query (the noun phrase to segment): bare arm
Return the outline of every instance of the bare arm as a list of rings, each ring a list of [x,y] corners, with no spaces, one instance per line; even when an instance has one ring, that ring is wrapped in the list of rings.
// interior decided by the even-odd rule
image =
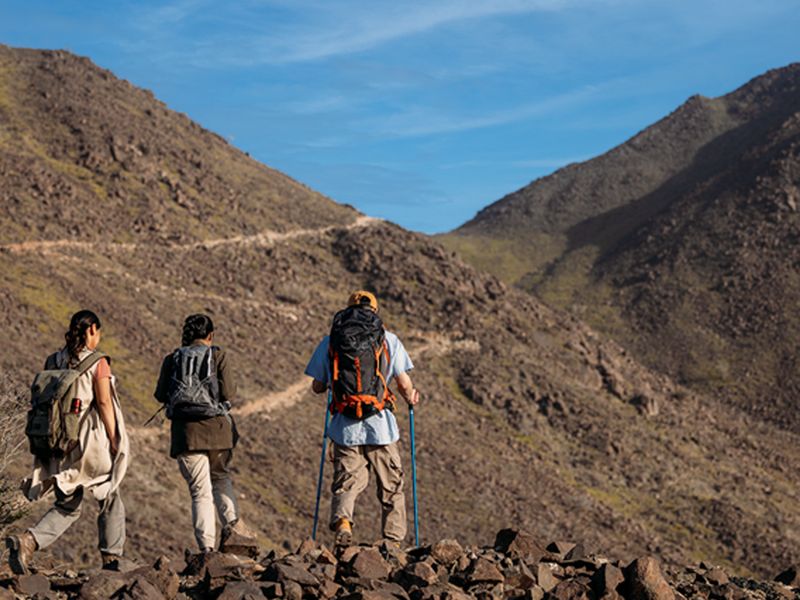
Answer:
[[[413,406],[419,403],[420,396],[418,391],[414,388],[413,383],[409,375],[405,372],[396,375],[395,380],[400,393],[409,405]]]
[[[110,443],[112,455],[116,455],[118,450],[117,431],[117,426],[111,392],[110,378],[104,377],[98,380],[95,380],[94,385],[95,397],[97,404],[100,417],[105,427]]]

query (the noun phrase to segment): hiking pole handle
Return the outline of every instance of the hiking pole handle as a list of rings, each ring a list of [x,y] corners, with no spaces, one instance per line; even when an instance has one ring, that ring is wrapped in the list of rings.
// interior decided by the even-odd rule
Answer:
[[[414,524],[415,540],[415,545],[419,548],[419,527],[418,504],[417,488],[416,465],[415,433],[414,422],[414,409],[412,405],[409,405],[410,438],[411,444],[412,483],[413,501]]]
[[[319,509],[320,503],[324,469],[325,457],[327,446],[327,441],[330,413],[330,409],[332,401],[332,392],[329,387],[328,394],[328,399],[325,412],[325,418],[323,434],[322,447],[319,469],[314,516],[312,531],[312,540],[316,541],[316,536],[319,517]]]

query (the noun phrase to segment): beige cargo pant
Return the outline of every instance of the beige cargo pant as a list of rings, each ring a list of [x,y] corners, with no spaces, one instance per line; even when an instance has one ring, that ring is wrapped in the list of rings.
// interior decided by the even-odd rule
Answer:
[[[384,538],[401,542],[406,536],[407,520],[403,486],[404,476],[397,443],[383,445],[341,446],[332,442],[333,450],[334,474],[332,483],[331,528],[343,517],[353,522],[355,502],[359,494],[368,486],[370,470],[375,472],[377,497],[382,507],[382,533]]]
[[[55,505],[42,517],[36,525],[28,530],[33,536],[36,541],[38,548],[43,549],[49,546],[54,542],[74,523],[78,520],[81,514],[84,497],[84,488],[78,488],[72,495],[65,495],[56,487],[55,491],[56,499]],[[97,520],[99,541],[98,545],[101,553],[111,555],[122,556],[126,537],[125,516],[125,508],[119,490],[115,490],[107,499],[99,502],[100,511]]]
[[[201,551],[207,548],[215,548],[216,536],[216,520],[217,514],[223,527],[238,520],[239,516],[239,509],[231,481],[229,468],[232,457],[232,450],[211,450],[207,451],[182,453],[177,459],[182,474],[188,484],[192,500],[192,518],[195,537]]]

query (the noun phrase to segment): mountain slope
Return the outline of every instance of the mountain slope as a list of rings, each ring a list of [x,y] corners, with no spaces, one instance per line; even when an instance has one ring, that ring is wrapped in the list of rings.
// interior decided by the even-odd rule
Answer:
[[[70,54],[2,49],[0,152],[3,162],[0,262],[0,323],[6,332],[0,366],[26,383],[47,353],[58,347],[69,313],[85,305],[97,310],[104,322],[103,348],[113,356],[133,440],[134,459],[127,482],[130,554],[147,559],[191,545],[188,493],[173,461],[168,458],[166,428],[141,426],[156,407],[150,397],[161,358],[177,344],[181,320],[191,311],[209,312],[240,373],[240,397],[235,411],[244,438],[237,453],[235,478],[246,519],[260,532],[266,545],[294,544],[309,533],[325,400],[311,395],[302,367],[350,290],[364,286],[378,291],[386,324],[404,340],[418,369],[412,374],[424,397],[416,418],[423,539],[450,535],[456,522],[466,543],[491,535],[500,524],[512,522],[552,539],[573,538],[625,557],[648,551],[674,562],[703,558],[766,574],[797,558],[800,523],[797,478],[800,453],[795,435],[760,422],[745,428],[746,416],[736,408],[690,392],[638,364],[622,347],[599,336],[582,322],[469,267],[428,238],[355,213],[258,164],[124,82]],[[87,517],[39,560],[57,562],[82,551],[81,562],[93,562],[94,523]],[[122,168],[103,140],[125,138],[125,131],[149,141],[153,158]],[[368,491],[359,507],[356,535],[368,540],[378,538],[378,504]],[[229,186],[236,201],[217,196],[211,185],[195,186],[191,206],[176,208],[175,190],[211,171],[221,190]],[[181,175],[172,183],[142,191],[138,184],[163,168]],[[97,110],[77,131],[61,124],[85,109],[87,93]],[[80,148],[90,142],[98,160],[85,167]],[[404,461],[408,458],[407,416],[400,410]],[[109,216],[86,223],[78,216],[87,212]],[[23,474],[29,457],[20,455],[15,472]],[[162,115],[153,130],[148,111]],[[38,155],[24,140],[37,139]],[[114,99],[131,103],[123,111]]]
[[[527,290],[534,291],[551,304],[568,308],[634,350],[645,362],[702,391],[714,393],[755,414],[796,430],[800,425],[793,409],[800,378],[795,363],[800,315],[797,308],[798,167],[800,64],[763,74],[728,96],[714,99],[693,98],[668,117],[601,157],[563,169],[485,208],[475,219],[441,240],[450,247],[459,249],[468,260]],[[472,250],[479,245],[501,249],[476,256]],[[509,258],[504,248],[520,249]]]

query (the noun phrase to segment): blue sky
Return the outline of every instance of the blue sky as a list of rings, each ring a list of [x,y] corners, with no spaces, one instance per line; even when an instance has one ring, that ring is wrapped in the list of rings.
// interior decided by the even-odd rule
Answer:
[[[591,0],[433,0],[423,1],[247,0],[97,1],[0,0],[0,42],[15,46],[69,49],[152,91],[169,106],[188,115],[257,158],[341,202],[416,230],[435,233],[457,227],[486,205],[569,162],[585,160],[616,145],[669,112],[693,94],[720,96],[768,69],[800,60],[798,0]]]

